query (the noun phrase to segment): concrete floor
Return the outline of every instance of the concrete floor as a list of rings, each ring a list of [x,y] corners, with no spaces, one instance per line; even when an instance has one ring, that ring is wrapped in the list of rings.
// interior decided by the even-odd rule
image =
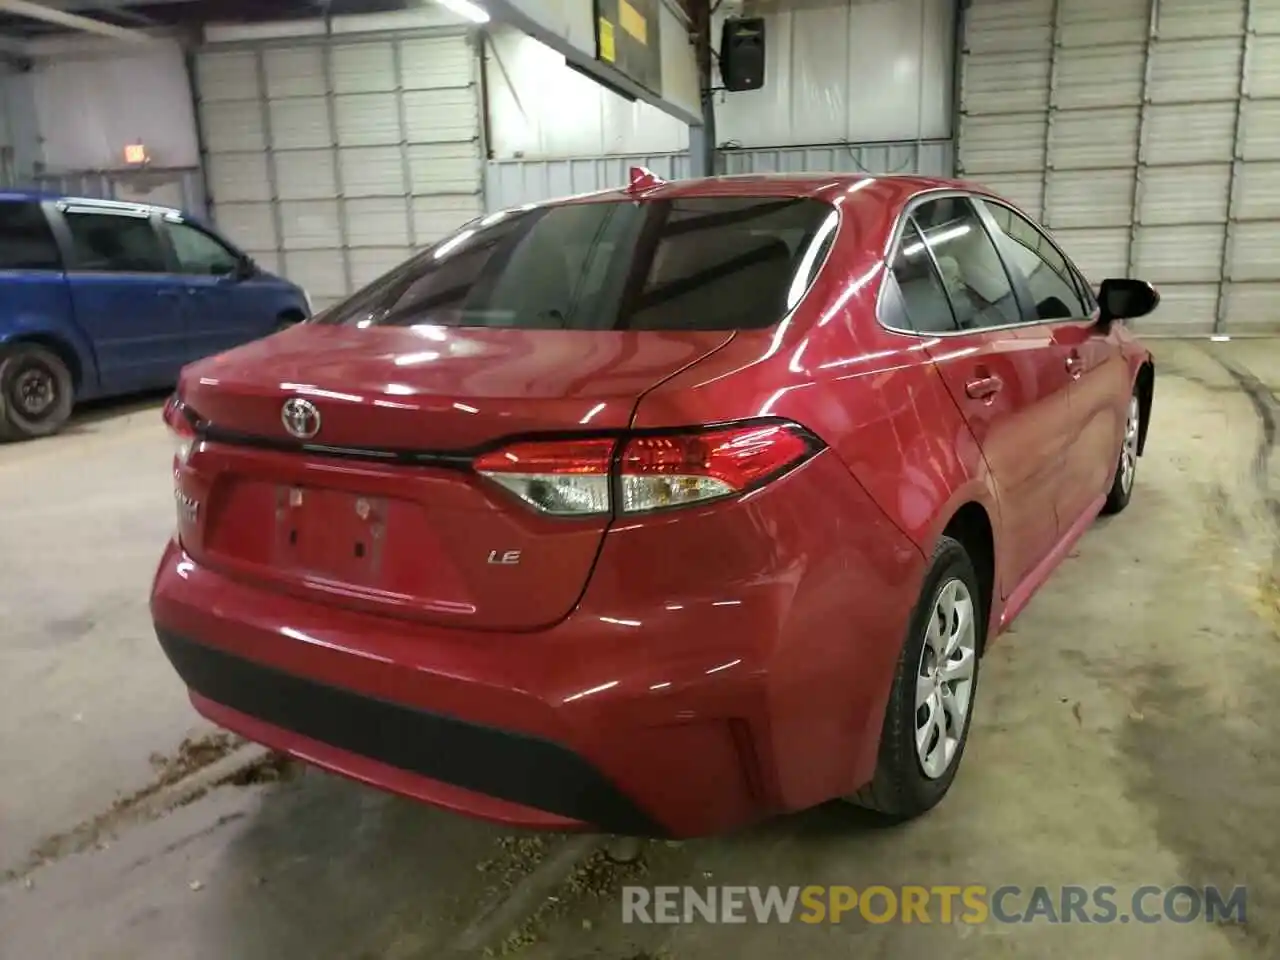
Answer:
[[[1133,504],[1123,516],[1100,522],[985,661],[972,741],[949,800],[920,823],[877,830],[854,810],[830,806],[725,839],[647,847],[643,868],[612,868],[580,840],[519,836],[422,808],[313,771],[214,787],[193,797],[151,788],[212,731],[197,720],[149,634],[145,603],[150,572],[171,524],[166,442],[154,404],[90,417],[61,438],[0,451],[0,757],[0,957],[148,960],[464,957],[514,931],[507,950],[533,960],[881,957],[915,956],[936,949],[956,958],[1161,956],[1163,960],[1276,957],[1280,946],[1280,567],[1280,467],[1269,458],[1280,409],[1280,343],[1241,340],[1227,344],[1157,343],[1156,413]],[[621,884],[1047,885],[1249,885],[1246,925],[871,925],[853,918],[838,926],[623,926],[617,890]]]

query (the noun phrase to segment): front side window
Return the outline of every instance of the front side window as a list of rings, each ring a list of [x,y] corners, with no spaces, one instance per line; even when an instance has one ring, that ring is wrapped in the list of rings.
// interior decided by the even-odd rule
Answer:
[[[165,273],[169,269],[159,238],[149,218],[124,214],[68,211],[65,216],[72,240],[76,269],[89,272],[126,273]]]
[[[1034,225],[1007,207],[995,203],[983,202],[997,226],[996,236],[1007,262],[1025,277],[1034,302],[1037,318],[1043,322],[1085,316],[1090,312],[1082,301],[1070,267],[1064,257]]]
[[[22,270],[61,271],[61,259],[57,245],[41,205],[33,201],[0,201],[0,270]]]
[[[968,330],[1015,324],[1022,321],[1021,311],[1005,268],[979,216],[967,198],[960,196],[949,196],[927,201],[914,209],[913,217],[936,264],[959,327]]]
[[[182,274],[211,276],[228,276],[238,269],[239,257],[221,242],[204,231],[185,223],[169,222],[167,227]]]
[[[811,282],[834,227],[831,206],[813,199],[784,197],[730,197],[572,203],[486,217],[445,239],[318,318],[315,323],[364,325],[434,325],[529,329],[629,330],[712,330],[757,329],[777,324],[795,303],[797,285]]]

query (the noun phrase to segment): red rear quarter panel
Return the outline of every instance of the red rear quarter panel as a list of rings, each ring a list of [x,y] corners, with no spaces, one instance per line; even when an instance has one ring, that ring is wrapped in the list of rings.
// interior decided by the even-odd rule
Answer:
[[[783,417],[805,425],[830,446],[891,522],[928,557],[947,522],[965,502],[980,502],[998,533],[999,509],[982,454],[926,350],[938,340],[890,332],[877,322],[876,308],[884,271],[884,246],[902,208],[920,185],[877,179],[859,197],[837,194],[831,198],[842,209],[842,226],[828,261],[803,303],[774,329],[740,333],[726,347],[651,391],[640,404],[633,424],[641,428],[766,416]]]
[[[983,456],[926,351],[929,339],[888,332],[876,320],[876,304],[884,270],[883,245],[896,218],[870,196],[872,203],[843,203],[843,224],[828,261],[804,302],[775,329],[740,333],[726,347],[651,391],[639,404],[634,426],[647,428],[760,417],[781,417],[805,425],[825,442],[843,470],[829,481],[859,486],[863,505],[853,521],[859,529],[842,531],[845,541],[869,563],[889,562],[894,541],[908,544],[913,556],[905,579],[881,578],[874,592],[855,575],[859,565],[837,553],[831,563],[810,555],[797,570],[804,596],[781,621],[779,648],[771,672],[771,686],[804,688],[812,708],[809,729],[828,742],[854,742],[862,783],[871,773],[892,674],[929,557],[946,523],[966,501],[982,503],[998,532],[999,515]],[[846,645],[847,656],[828,656],[826,674],[800,677],[793,663],[811,664],[817,637],[833,635]],[[810,494],[806,522],[821,527],[837,522],[821,499]],[[850,716],[846,706],[852,690],[867,691],[875,703],[867,718]],[[830,611],[815,623],[803,610]],[[824,726],[819,716],[840,718]]]

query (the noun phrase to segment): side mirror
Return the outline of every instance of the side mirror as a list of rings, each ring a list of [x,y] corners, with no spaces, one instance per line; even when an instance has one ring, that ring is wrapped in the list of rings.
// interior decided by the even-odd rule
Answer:
[[[1112,278],[1103,281],[1098,292],[1098,299],[1100,310],[1100,323],[1105,327],[1118,320],[1127,320],[1146,316],[1155,310],[1160,301],[1160,293],[1150,284],[1141,280],[1125,278]]]
[[[238,260],[232,276],[235,280],[246,280],[258,275],[258,267],[251,257],[244,255]]]

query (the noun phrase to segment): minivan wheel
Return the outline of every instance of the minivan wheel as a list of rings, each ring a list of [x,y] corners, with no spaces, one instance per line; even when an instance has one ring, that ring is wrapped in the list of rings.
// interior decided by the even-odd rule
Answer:
[[[69,418],[74,402],[74,388],[70,371],[59,357],[43,347],[26,343],[13,346],[0,353],[0,440],[23,440],[47,436],[56,433]]]
[[[1120,454],[1113,483],[1101,512],[1105,515],[1118,514],[1127,507],[1132,497],[1139,454],[1138,450],[1141,427],[1141,405],[1136,390],[1129,402],[1125,428],[1122,438]]]
[[[985,637],[985,607],[974,567],[963,545],[946,535],[940,539],[924,581],[895,672],[881,736],[877,768],[872,782],[847,800],[881,814],[893,822],[907,821],[930,810],[946,795],[955,777],[965,748],[977,686],[979,659]]]

